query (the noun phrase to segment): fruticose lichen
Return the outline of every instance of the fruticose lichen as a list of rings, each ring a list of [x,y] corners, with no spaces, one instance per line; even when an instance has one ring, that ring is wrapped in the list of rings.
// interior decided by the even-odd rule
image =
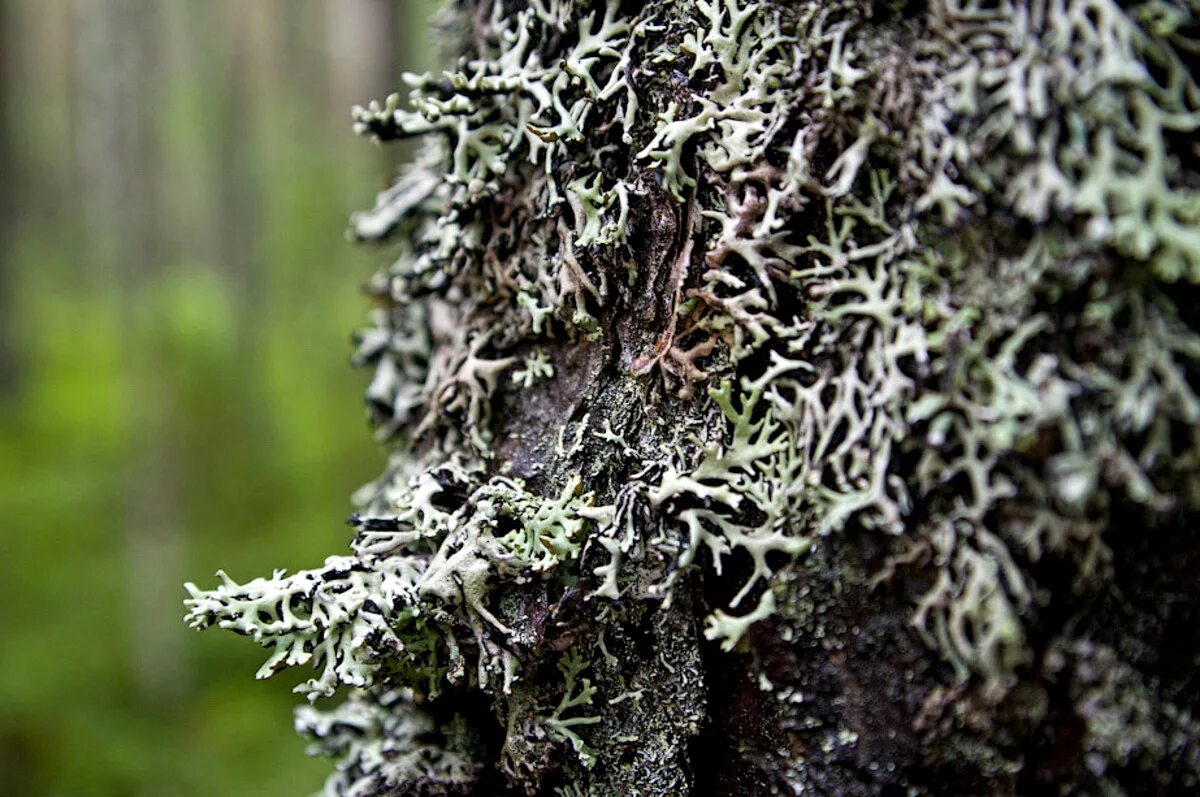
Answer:
[[[626,624],[628,600],[678,611],[680,588],[701,579],[730,587],[704,609],[707,637],[729,652],[776,609],[775,574],[834,535],[874,534],[889,551],[875,581],[908,578],[911,627],[949,667],[947,682],[999,701],[1042,654],[1028,639],[1048,601],[1038,563],[1051,556],[1068,582],[1102,578],[1111,560],[1106,540],[1117,508],[1155,523],[1200,509],[1200,343],[1194,308],[1200,276],[1200,172],[1193,140],[1200,125],[1195,5],[1167,2],[937,0],[926,5],[702,0],[655,3],[490,0],[447,8],[439,24],[459,49],[446,72],[404,76],[410,94],[354,109],[355,129],[378,140],[422,136],[417,161],[350,226],[353,239],[394,246],[396,259],[369,284],[378,307],[354,360],[375,369],[366,396],[379,439],[392,447],[386,473],[359,493],[352,552],[311,571],[188,591],[191,624],[229,628],[273,649],[259,676],[311,661],[320,674],[297,689],[313,700],[349,686],[347,702],[328,712],[302,708],[296,725],[339,763],[327,795],[470,791],[495,756],[457,720],[425,708],[447,690],[484,696],[499,716],[509,786],[584,794],[634,793],[656,759],[677,768],[698,718],[682,717],[625,764],[620,716],[632,691],[603,641]],[[1163,757],[1191,719],[1168,733],[1106,681],[1087,727],[1102,755]],[[1120,711],[1149,726],[1143,741],[1111,740]],[[1064,643],[1095,658],[1084,639]],[[566,688],[544,675],[558,666]]]

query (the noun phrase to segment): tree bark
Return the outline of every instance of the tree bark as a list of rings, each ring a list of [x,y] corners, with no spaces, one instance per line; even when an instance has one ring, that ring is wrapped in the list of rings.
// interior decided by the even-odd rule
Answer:
[[[377,326],[360,334],[359,361],[376,369],[366,397],[380,436],[394,447],[389,471],[359,495],[352,553],[307,573],[190,592],[192,624],[228,626],[275,650],[263,673],[313,658],[321,674],[300,689],[316,699],[343,684],[358,688],[339,709],[299,711],[297,726],[340,763],[327,794],[1167,794],[1194,790],[1200,773],[1196,631],[1200,429],[1197,317],[1200,93],[1191,70],[1195,6],[1074,0],[1062,3],[668,2],[653,5],[490,0],[453,6],[440,23],[461,54],[446,73],[410,77],[410,108],[393,99],[355,112],[359,131],[384,141],[421,135],[428,143],[414,166],[351,226],[353,238],[395,243],[400,256],[371,283]]]

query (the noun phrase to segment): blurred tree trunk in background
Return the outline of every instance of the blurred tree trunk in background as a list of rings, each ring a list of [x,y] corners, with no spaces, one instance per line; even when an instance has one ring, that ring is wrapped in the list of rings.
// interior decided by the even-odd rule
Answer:
[[[258,255],[256,232],[262,222],[259,211],[262,190],[250,159],[254,158],[255,115],[254,98],[278,80],[265,66],[277,61],[282,38],[268,2],[246,7],[240,12],[227,4],[212,4],[191,10],[206,17],[205,22],[216,29],[221,49],[217,54],[216,73],[220,94],[216,99],[214,128],[209,147],[214,151],[217,212],[212,237],[216,247],[216,261],[226,273],[230,284],[237,286],[237,323],[244,337],[261,300],[263,276],[254,266]],[[305,6],[288,13],[301,17],[305,12]]]
[[[7,4],[0,2],[0,400],[4,399],[15,387],[16,373],[15,349],[11,336],[11,307],[14,300],[12,282],[10,277],[11,259],[8,250],[9,238],[15,207],[12,196],[16,183],[13,171],[15,165],[13,161],[10,125],[11,104],[7,101],[11,91],[10,34],[8,21],[9,11]]]
[[[139,302],[148,287],[161,279],[168,263],[163,200],[170,188],[160,180],[163,170],[157,132],[164,95],[164,4],[142,0],[106,0],[76,4],[76,135],[78,172],[86,241],[95,265],[115,280],[122,313],[121,324],[137,413],[131,440],[133,450],[125,480],[125,548],[132,651],[137,687],[143,700],[157,704],[183,692],[189,686],[181,644],[168,619],[153,608],[170,599],[181,564],[184,529],[180,509],[180,452],[172,422],[176,400],[167,373],[161,368],[163,340],[152,335]]]
[[[156,130],[161,99],[161,4],[139,0],[102,0],[75,4],[74,30],[76,39],[74,117],[78,190],[85,199],[82,209],[86,236],[95,264],[113,273],[119,285],[131,292],[163,266],[162,203],[164,188],[157,179],[161,171]]]
[[[424,25],[416,23],[420,16],[411,13],[411,4],[386,0],[324,0],[327,23],[328,49],[333,55],[329,63],[329,76],[331,95],[337,97],[359,97],[358,103],[394,91],[397,83],[397,47],[403,42],[409,51],[418,47],[417,38],[423,33]],[[404,161],[407,151],[394,148],[380,148],[381,158],[389,175]],[[409,24],[402,26],[401,20],[408,17]],[[344,118],[338,113],[338,121]]]

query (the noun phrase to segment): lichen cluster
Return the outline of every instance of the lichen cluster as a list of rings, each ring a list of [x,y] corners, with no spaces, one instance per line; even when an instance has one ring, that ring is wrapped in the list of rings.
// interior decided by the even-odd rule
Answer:
[[[1200,510],[1200,345],[1194,307],[1200,275],[1200,173],[1193,139],[1200,125],[1200,89],[1189,65],[1199,47],[1194,5],[1061,0],[1022,3],[940,0],[913,9],[887,3],[684,0],[633,7],[612,2],[489,2],[448,9],[439,23],[461,49],[447,72],[404,76],[410,94],[354,110],[356,130],[379,140],[422,136],[421,155],[371,209],[352,218],[352,238],[394,246],[397,258],[371,282],[375,325],[359,335],[356,362],[375,369],[366,396],[379,439],[392,446],[389,469],[359,494],[352,551],[314,570],[189,592],[192,625],[229,627],[273,649],[259,676],[311,661],[320,673],[298,689],[314,700],[344,685],[357,691],[332,713],[303,708],[296,724],[340,764],[325,793],[362,796],[392,789],[470,789],[487,745],[426,705],[445,690],[486,694],[505,727],[503,772],[534,790],[541,773],[567,768],[579,784],[606,783],[604,734],[614,735],[627,690],[603,638],[620,628],[627,599],[670,607],[680,585],[702,578],[732,580],[729,601],[705,607],[705,636],[729,652],[777,607],[772,575],[834,534],[876,534],[891,551],[876,580],[912,576],[911,626],[952,669],[954,679],[999,700],[1032,663],[1028,634],[1046,600],[1035,565],[1052,556],[1079,586],[1104,574],[1114,506],[1151,521]],[[1091,743],[1107,745],[1107,715],[1098,712]],[[536,676],[559,666],[566,684]]]

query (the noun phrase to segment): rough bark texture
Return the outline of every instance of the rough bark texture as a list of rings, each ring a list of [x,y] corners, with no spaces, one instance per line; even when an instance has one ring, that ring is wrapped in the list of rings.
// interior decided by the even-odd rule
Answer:
[[[339,764],[327,794],[1126,794],[1191,792],[1200,774],[1196,616],[1200,455],[1196,300],[1200,271],[1196,6],[1182,2],[801,2],[525,3],[493,1],[449,7],[440,26],[455,55],[448,73],[409,77],[411,109],[393,99],[355,112],[359,131],[382,140],[424,135],[424,154],[351,228],[354,238],[395,244],[398,258],[371,283],[378,325],[360,336],[359,360],[376,368],[366,396],[381,437],[395,447],[389,471],[359,495],[352,552],[311,571],[190,592],[192,623],[228,627],[274,649],[261,674],[312,660],[320,673],[299,689],[313,699],[353,688],[339,708],[299,710],[296,725]]]

